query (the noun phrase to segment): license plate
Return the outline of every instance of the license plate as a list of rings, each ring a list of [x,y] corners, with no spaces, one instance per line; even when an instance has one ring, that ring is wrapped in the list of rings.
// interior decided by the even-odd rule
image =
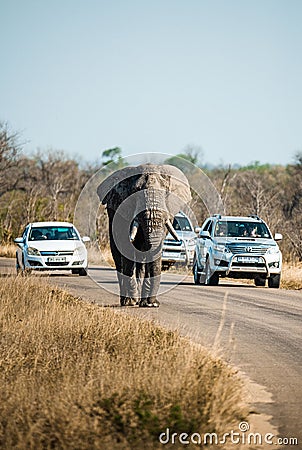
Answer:
[[[238,262],[245,263],[255,263],[259,262],[259,257],[255,257],[241,256],[243,257],[238,256],[237,259]]]
[[[66,262],[66,258],[65,257],[61,257],[57,256],[59,257],[48,257],[48,262]]]

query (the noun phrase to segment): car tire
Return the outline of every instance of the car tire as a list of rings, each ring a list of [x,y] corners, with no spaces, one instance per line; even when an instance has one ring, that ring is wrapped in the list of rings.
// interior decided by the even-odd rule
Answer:
[[[266,280],[265,278],[257,277],[254,281],[256,286],[263,287],[266,285]]]
[[[79,269],[72,269],[71,271],[73,275],[79,275]]]
[[[201,278],[199,273],[198,272],[198,266],[196,261],[195,260],[193,267],[193,272],[194,284],[196,285],[200,285],[201,283]]]
[[[79,276],[87,276],[88,274],[87,269],[81,268],[78,273],[79,273]]]
[[[210,265],[208,260],[207,258],[205,269],[204,284],[206,285],[213,286],[217,286],[219,283],[219,274],[216,272],[215,271],[212,275]]]
[[[281,277],[280,274],[273,274],[275,275],[271,275],[268,279],[268,287],[271,288],[279,288],[280,286]]]

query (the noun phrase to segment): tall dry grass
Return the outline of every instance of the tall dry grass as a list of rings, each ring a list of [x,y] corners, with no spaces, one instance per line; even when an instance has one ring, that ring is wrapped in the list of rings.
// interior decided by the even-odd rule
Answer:
[[[0,340],[0,449],[88,449],[153,449],[162,448],[157,436],[168,427],[175,432],[227,432],[243,418],[244,410],[241,401],[241,384],[231,369],[219,360],[211,358],[206,352],[173,332],[113,309],[87,304],[72,297],[67,293],[52,287],[44,280],[35,278],[10,277],[0,279]],[[183,445],[165,445],[166,448],[183,448]]]
[[[302,288],[302,263],[291,264],[286,262],[283,266],[282,270],[281,283],[281,287],[285,289],[297,290],[301,290]]]
[[[0,256],[2,257],[15,258],[17,246],[13,244],[0,244]]]

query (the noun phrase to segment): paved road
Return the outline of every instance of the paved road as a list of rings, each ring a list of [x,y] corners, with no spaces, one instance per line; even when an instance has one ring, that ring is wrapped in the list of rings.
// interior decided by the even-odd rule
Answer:
[[[272,402],[257,403],[256,410],[272,417],[271,423],[278,428],[281,437],[297,437],[301,443],[297,446],[284,446],[284,448],[302,448],[302,298],[301,291],[291,291],[263,288],[238,282],[222,281],[218,287],[193,285],[191,277],[187,277],[176,288],[174,284],[184,277],[167,273],[162,278],[160,301],[162,306],[158,309],[128,308],[126,310],[145,318],[151,318],[168,327],[179,328],[181,332],[217,352],[226,360],[236,366],[256,383],[264,386],[268,398],[270,393]],[[103,305],[118,306],[118,297],[111,292],[117,292],[117,283],[115,273],[112,269],[92,267],[90,271],[91,278],[60,274],[54,274],[49,279],[57,285],[66,287],[75,294],[87,300]],[[0,257],[0,273],[11,272],[12,261]]]

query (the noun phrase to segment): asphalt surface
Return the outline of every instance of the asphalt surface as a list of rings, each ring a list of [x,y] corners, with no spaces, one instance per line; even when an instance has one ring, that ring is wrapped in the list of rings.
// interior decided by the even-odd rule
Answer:
[[[272,417],[269,423],[278,428],[281,438],[298,438],[299,445],[285,445],[280,448],[302,448],[302,298],[301,291],[291,291],[258,287],[244,283],[221,280],[219,286],[194,286],[192,276],[186,277],[168,273],[162,276],[160,303],[160,308],[119,308],[118,289],[115,272],[112,268],[98,267],[91,267],[89,271],[90,277],[80,277],[65,273],[42,274],[58,286],[67,288],[75,295],[94,303],[118,308],[147,319],[152,319],[172,329],[179,329],[181,333],[204,345],[238,368],[252,381],[263,387],[263,402],[259,400],[259,394],[255,408],[257,412]],[[0,276],[14,273],[14,261],[0,257]]]

